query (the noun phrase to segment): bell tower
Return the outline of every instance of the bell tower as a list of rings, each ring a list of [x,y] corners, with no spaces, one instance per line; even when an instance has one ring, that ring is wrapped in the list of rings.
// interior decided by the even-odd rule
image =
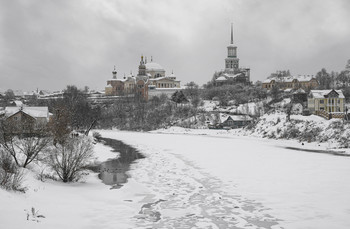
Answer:
[[[146,74],[146,68],[145,63],[143,59],[143,55],[141,55],[141,59],[140,63],[139,68],[138,76],[145,76]]]
[[[112,71],[113,77],[113,79],[116,79],[117,78],[117,74],[116,67],[114,64],[114,70]]]
[[[233,74],[237,72],[239,68],[239,58],[237,58],[237,45],[236,47],[233,43],[233,25],[231,22],[231,39],[230,43],[227,47],[228,54],[226,59],[225,60],[225,72],[232,73],[234,73]]]

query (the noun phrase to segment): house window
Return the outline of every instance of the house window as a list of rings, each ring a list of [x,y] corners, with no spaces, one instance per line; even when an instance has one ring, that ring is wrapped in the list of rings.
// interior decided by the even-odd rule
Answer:
[[[324,100],[322,100],[324,99],[320,100],[320,104],[324,104]]]
[[[14,117],[14,120],[17,121],[18,119],[18,117]]]
[[[338,99],[338,104],[340,104],[340,99]]]
[[[323,111],[324,109],[324,107],[320,107],[320,110]]]

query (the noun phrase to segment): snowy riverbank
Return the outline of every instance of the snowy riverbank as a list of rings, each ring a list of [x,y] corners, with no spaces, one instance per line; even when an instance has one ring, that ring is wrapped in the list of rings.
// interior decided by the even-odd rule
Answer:
[[[261,141],[270,142],[274,145],[282,147],[287,147],[296,150],[304,150],[317,153],[327,153],[337,155],[350,156],[350,148],[346,148],[350,143],[347,139],[350,139],[350,124],[344,123],[338,119],[326,120],[318,116],[313,115],[309,116],[295,115],[291,115],[291,121],[286,121],[286,113],[276,113],[272,115],[265,115],[260,118],[253,128],[247,129],[233,129],[229,130],[217,129],[194,129],[178,127],[173,127],[151,131],[151,133],[196,135],[200,135],[216,137],[220,137],[235,138],[239,137],[250,138]]]
[[[127,184],[123,187],[123,191],[111,191],[109,186],[105,185],[98,178],[98,174],[91,172],[80,182],[67,184],[57,181],[47,180],[44,182],[39,181],[36,176],[32,171],[27,169],[24,184],[27,188],[26,194],[10,192],[0,189],[0,220],[1,228],[11,229],[28,228],[115,228],[130,228],[134,228],[133,216],[140,206],[138,202],[142,200],[142,196],[136,196],[136,192],[142,192],[142,187],[131,178]],[[96,160],[101,162],[110,158],[114,158],[119,154],[111,152],[111,148],[98,143],[95,147]],[[46,218],[34,217],[32,213],[32,208],[39,213],[36,215],[42,215]]]

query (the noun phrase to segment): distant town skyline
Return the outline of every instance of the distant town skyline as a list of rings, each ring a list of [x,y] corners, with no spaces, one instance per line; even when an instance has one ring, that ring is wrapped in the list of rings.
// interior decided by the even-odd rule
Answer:
[[[252,0],[222,1],[204,0],[134,0],[102,0],[50,1],[29,0],[25,1],[0,1],[0,90],[4,91],[8,89],[29,91],[38,89],[57,90],[65,89],[66,85],[75,85],[79,88],[86,86],[95,90],[102,90],[106,85],[106,81],[112,77],[112,72],[115,64],[119,77],[130,74],[130,70],[136,75],[141,55],[153,57],[153,61],[159,63],[169,73],[173,72],[183,85],[193,80],[201,85],[211,80],[215,71],[223,70],[228,45],[230,41],[230,27],[232,22],[234,27],[234,44],[238,47],[237,52],[241,67],[251,67],[251,81],[263,80],[277,70],[290,70],[293,75],[314,75],[323,67],[330,71],[341,71],[350,57],[350,2],[346,0],[314,0],[306,1],[268,0],[262,1]]]

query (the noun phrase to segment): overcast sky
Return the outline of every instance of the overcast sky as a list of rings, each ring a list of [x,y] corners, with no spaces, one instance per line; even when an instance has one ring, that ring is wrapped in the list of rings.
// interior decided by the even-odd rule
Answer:
[[[223,69],[230,37],[230,23],[234,22],[234,41],[237,46],[240,65],[250,67],[252,81],[262,80],[277,70],[289,69],[292,74],[314,74],[324,67],[329,71],[341,71],[350,57],[350,0],[344,0],[211,0],[36,0],[0,0],[0,89],[5,90],[9,88],[27,90],[41,89],[58,90],[64,89],[68,85],[75,85],[81,88],[88,86],[92,89],[104,89],[107,80],[112,77],[113,66],[116,65],[119,78],[131,71],[136,74],[141,54],[162,65],[169,74],[173,71],[183,84],[194,81],[201,85],[211,79],[214,72]]]

